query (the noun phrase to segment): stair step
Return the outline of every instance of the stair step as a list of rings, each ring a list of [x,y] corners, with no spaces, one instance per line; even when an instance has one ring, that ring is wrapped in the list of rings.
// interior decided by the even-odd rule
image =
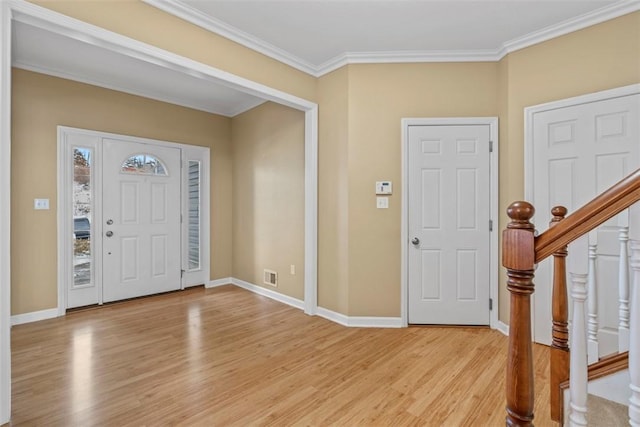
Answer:
[[[612,401],[596,396],[589,394],[587,402],[588,408],[587,420],[590,427],[608,427],[627,426],[629,422],[628,407]]]

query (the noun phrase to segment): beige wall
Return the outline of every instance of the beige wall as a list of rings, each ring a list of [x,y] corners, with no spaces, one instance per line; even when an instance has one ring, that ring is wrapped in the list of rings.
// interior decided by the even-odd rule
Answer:
[[[400,263],[401,189],[401,119],[407,117],[442,117],[497,116],[497,63],[470,63],[442,64],[386,64],[349,66],[349,106],[348,179],[349,203],[348,207],[349,235],[349,316],[400,316]],[[376,209],[374,183],[380,180],[391,180],[394,184],[394,192],[390,199],[390,209]]]
[[[31,2],[63,14],[166,50],[237,75],[312,101],[315,97],[316,78],[280,62],[162,11],[139,0],[114,0],[92,1],[45,0]]]
[[[300,299],[304,297],[304,112],[268,102],[232,119],[233,197],[233,277]],[[278,273],[278,289],[263,284],[263,269],[273,270]],[[295,265],[295,275],[290,274],[290,265]]]
[[[211,219],[211,275],[213,279],[231,276],[231,255],[228,250],[231,244],[231,120],[220,116],[26,71],[13,69],[12,116],[12,197],[11,202],[12,314],[19,314],[57,307],[56,208],[57,126],[61,125],[210,147],[211,151]],[[33,211],[33,198],[49,198],[51,209],[47,211]]]
[[[318,82],[319,122],[319,148],[318,229],[318,302],[319,306],[341,313],[348,313],[349,307],[348,295],[349,289],[348,273],[349,269],[348,210],[349,197],[348,184],[348,84],[348,67],[343,67],[333,72],[321,77]]]

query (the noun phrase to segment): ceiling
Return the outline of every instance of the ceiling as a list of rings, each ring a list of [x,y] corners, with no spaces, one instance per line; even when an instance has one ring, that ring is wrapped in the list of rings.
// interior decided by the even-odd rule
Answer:
[[[92,44],[20,22],[14,22],[12,44],[13,65],[20,68],[107,88],[225,116],[232,117],[265,102],[262,99],[225,86],[143,60]]]
[[[640,1],[580,0],[339,0],[142,0],[147,3],[295,67],[317,77],[348,63],[373,62],[484,61],[497,60],[510,51],[639,9]],[[202,79],[197,76],[169,69],[123,53],[22,22],[14,22],[13,45],[13,64],[18,67],[232,117],[265,101],[227,86]]]
[[[201,14],[211,20],[256,40],[258,44],[265,43],[315,69],[320,70],[346,56],[392,56],[404,53],[429,55],[435,53],[498,53],[506,43],[616,3],[611,0],[477,0],[473,1],[447,0],[360,0],[335,1],[319,0],[208,0],[157,0],[152,3],[163,3]]]

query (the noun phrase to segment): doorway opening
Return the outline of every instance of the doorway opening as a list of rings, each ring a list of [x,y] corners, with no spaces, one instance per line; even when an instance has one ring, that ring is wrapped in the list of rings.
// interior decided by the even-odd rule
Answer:
[[[209,197],[209,148],[65,127],[58,128],[58,276],[59,315],[67,309],[176,290],[207,283],[210,274]]]

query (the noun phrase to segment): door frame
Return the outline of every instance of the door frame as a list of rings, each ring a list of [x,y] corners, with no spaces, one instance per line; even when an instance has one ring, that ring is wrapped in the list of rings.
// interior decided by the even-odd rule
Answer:
[[[11,312],[10,305],[11,271],[10,235],[11,187],[11,64],[12,26],[14,20],[112,50],[175,71],[218,83],[300,111],[305,112],[305,184],[304,201],[305,211],[304,238],[305,244],[304,313],[315,316],[317,309],[317,231],[318,215],[317,211],[318,181],[318,107],[316,103],[168,51],[124,36],[64,15],[25,1],[10,1],[0,1],[0,122],[0,424],[9,421],[11,404],[11,371],[10,334]]]
[[[640,84],[633,84],[631,85],[605,90],[563,99],[549,102],[524,108],[524,190],[525,200],[533,202],[535,177],[534,176],[534,123],[535,115],[541,113],[557,109],[581,105],[616,98],[633,95],[640,94]],[[536,318],[537,314],[536,305],[536,298],[531,301],[533,305],[531,313],[532,319],[532,335],[534,342],[536,337]],[[538,224],[538,229],[545,230],[548,228],[548,224]],[[552,319],[549,319],[548,326],[549,330],[551,330]],[[548,301],[549,306],[552,301]]]
[[[450,126],[473,125],[488,125],[490,129],[490,137],[493,142],[493,149],[490,158],[490,216],[493,223],[493,230],[490,234],[490,274],[489,293],[494,305],[490,313],[490,327],[495,330],[498,326],[499,301],[498,284],[498,228],[499,172],[498,168],[499,162],[498,117],[460,117],[458,118],[405,118],[401,119],[402,161],[402,173],[401,230],[401,320],[403,328],[408,326],[408,252],[410,244],[408,229],[408,215],[409,211],[408,198],[408,178],[409,174],[408,149],[408,132],[410,126]]]
[[[66,314],[68,285],[73,276],[71,244],[69,238],[73,233],[72,224],[69,220],[72,216],[72,195],[68,190],[72,183],[72,172],[73,162],[69,155],[72,145],[66,135],[79,134],[101,139],[105,138],[145,144],[154,146],[180,149],[182,166],[180,175],[181,203],[180,209],[183,219],[187,216],[186,208],[185,175],[186,169],[184,163],[191,157],[199,157],[202,163],[201,196],[201,232],[202,236],[201,251],[202,267],[199,274],[203,276],[204,284],[209,282],[210,272],[210,148],[166,141],[104,132],[63,126],[58,126],[57,155],[57,236],[58,259],[57,266],[58,317]],[[92,263],[98,304],[103,304],[102,257],[102,203],[102,148],[100,142],[93,145],[92,184],[93,182],[92,198],[93,220],[91,224],[92,246]],[[183,269],[185,241],[188,237],[184,231],[188,223],[184,222],[180,224],[181,236],[181,265]],[[184,275],[180,281],[180,290],[189,286]],[[197,156],[184,155],[189,152],[198,152]]]

